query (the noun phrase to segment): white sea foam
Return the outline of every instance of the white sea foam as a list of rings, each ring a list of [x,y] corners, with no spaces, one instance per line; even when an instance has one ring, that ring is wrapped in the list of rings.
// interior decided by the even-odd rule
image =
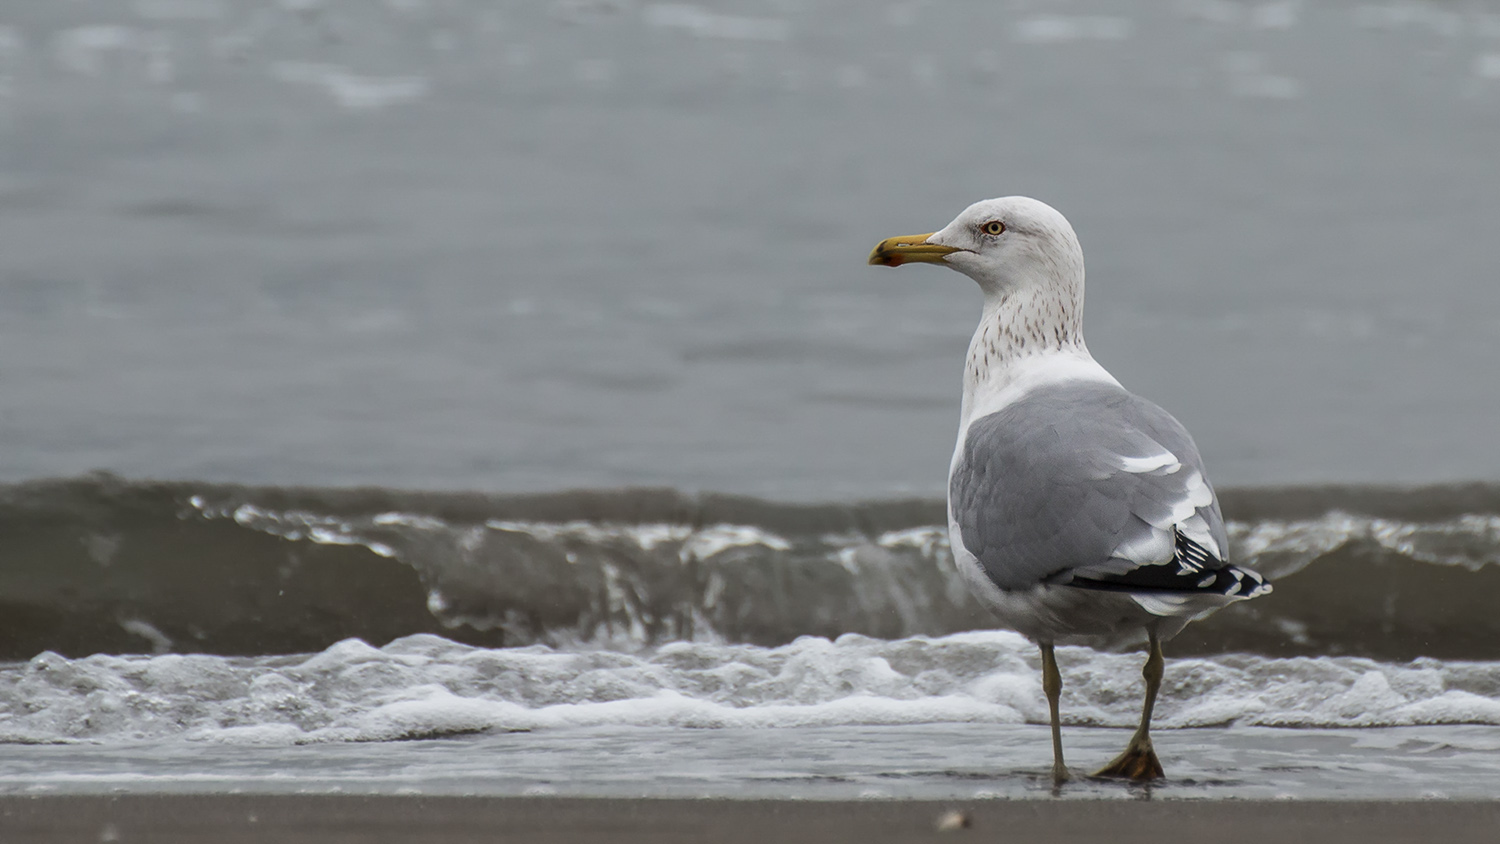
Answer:
[[[776,534],[754,526],[719,524],[697,529],[686,525],[661,523],[627,524],[574,521],[559,523],[507,520],[488,520],[485,526],[493,530],[525,534],[545,542],[573,540],[599,545],[625,541],[648,552],[668,543],[681,544],[680,555],[684,558],[708,559],[732,548],[762,546],[777,551],[788,551],[792,546],[788,540]]]
[[[319,653],[298,657],[93,656],[73,661],[51,653],[0,669],[0,742],[116,742],[173,736],[215,742],[285,744],[382,741],[481,732],[611,726],[723,728],[960,723],[1046,723],[1035,648],[1015,633],[984,632],[887,641],[846,634],[835,641],[807,637],[778,648],[679,642],[643,651],[472,648],[427,634],[400,639],[381,649],[350,639]],[[1346,727],[1433,724],[1500,724],[1500,664],[1424,661],[1398,665],[1353,658],[1274,659],[1231,654],[1216,658],[1171,660],[1155,723],[1164,728],[1227,725]],[[1070,724],[1127,727],[1138,715],[1140,657],[1066,648],[1058,652],[1064,675],[1063,719]]]
[[[1367,541],[1422,562],[1474,569],[1500,561],[1500,515],[1472,514],[1441,521],[1417,522],[1378,518],[1335,511],[1312,519],[1227,522],[1233,560],[1275,577],[1293,573],[1318,557],[1353,541]],[[760,547],[779,552],[790,551],[796,543],[790,538],[754,525],[721,523],[701,527],[663,522],[621,523],[578,520],[563,522],[491,519],[483,525],[488,530],[524,534],[543,542],[573,541],[602,546],[623,542],[647,552],[676,545],[682,557],[710,558],[733,548]],[[246,503],[230,510],[194,495],[188,503],[205,518],[231,518],[242,526],[285,538],[326,544],[365,545],[383,556],[402,556],[391,536],[381,534],[377,542],[372,528],[405,529],[419,533],[464,532],[472,529],[426,515],[386,512],[367,518],[340,518],[299,510],[274,511]],[[930,558],[948,554],[948,534],[942,526],[925,526],[881,533],[872,543],[886,549],[913,549]],[[873,540],[856,533],[819,535],[832,560],[845,548],[864,546]]]
[[[1334,512],[1318,518],[1301,520],[1264,520],[1251,523],[1231,522],[1227,525],[1233,558],[1274,577],[1285,576],[1299,570],[1313,560],[1350,542],[1367,541],[1422,562],[1474,569],[1500,561],[1500,516],[1472,514],[1437,522],[1409,522]]]

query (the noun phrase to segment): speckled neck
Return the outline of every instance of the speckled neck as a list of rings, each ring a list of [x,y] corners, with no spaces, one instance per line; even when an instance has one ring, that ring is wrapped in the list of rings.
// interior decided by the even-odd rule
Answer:
[[[1082,292],[1080,284],[1077,292],[1035,287],[987,295],[981,320],[969,347],[965,372],[965,393],[981,387],[1000,388],[1005,386],[1010,371],[1018,361],[1029,357],[1058,353],[1089,355],[1082,334]]]

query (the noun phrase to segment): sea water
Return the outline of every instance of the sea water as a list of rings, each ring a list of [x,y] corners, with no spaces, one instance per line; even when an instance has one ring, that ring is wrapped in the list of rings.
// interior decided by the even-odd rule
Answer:
[[[0,572],[7,663],[0,663],[0,789],[13,792],[216,791],[832,797],[1014,797],[1049,793],[1047,717],[1036,648],[1014,633],[993,631],[954,571],[936,500],[817,507],[636,490],[513,497],[132,482],[100,476],[0,489],[8,562]],[[1156,710],[1157,743],[1173,777],[1151,794],[1188,797],[1491,797],[1500,747],[1500,669],[1493,632],[1500,490],[1477,485],[1408,490],[1227,490],[1233,557],[1276,578],[1277,591],[1197,623],[1168,645],[1168,672]],[[1081,769],[1102,763],[1126,741],[1141,705],[1140,653],[1060,648],[1068,757]],[[1140,796],[1130,789],[1083,780],[1064,789],[1072,796]]]
[[[1076,225],[1088,256],[1090,348],[1125,384],[1169,408],[1194,432],[1225,503],[1235,559],[1275,579],[1273,595],[1222,612],[1172,641],[1155,738],[1171,779],[1148,793],[1192,797],[1493,798],[1500,737],[1500,491],[1463,480],[1498,478],[1500,332],[1490,223],[1500,215],[1500,8],[1481,2],[694,3],[299,0],[82,0],[8,5],[0,21],[0,712],[0,788],[8,792],[213,791],[774,796],[1021,796],[1050,793],[1050,752],[1033,648],[990,625],[952,570],[940,499],[957,411],[957,367],[978,310],[973,286],[955,274],[865,268],[864,253],[883,236],[938,228],[974,198],[1024,192],[1056,204]],[[1140,702],[1139,655],[1061,649],[1068,760],[1085,772],[1123,747]],[[1079,781],[1063,795],[1140,797],[1139,789]]]
[[[131,477],[522,492],[644,484],[815,501],[941,493],[956,424],[961,362],[980,307],[972,281],[931,268],[871,269],[864,258],[882,237],[938,229],[975,199],[1027,193],[1057,206],[1077,227],[1088,261],[1089,348],[1128,387],[1168,409],[1194,433],[1216,484],[1417,483],[1500,478],[1492,421],[1500,415],[1500,286],[1494,284],[1493,221],[1500,217],[1500,7],[1491,2],[1162,0],[1053,2],[798,2],[227,0],[76,0],[8,4],[0,13],[0,386],[0,482],[109,469]]]
[[[780,648],[678,643],[639,653],[603,650],[477,649],[430,636],[409,637],[378,650],[354,639],[307,657],[233,658],[194,656],[60,658],[50,653],[0,671],[0,739],[7,742],[0,791],[12,793],[249,792],[626,796],[1008,798],[1051,793],[1049,744],[1035,649],[1012,633],[976,633],[895,640],[803,638]],[[1149,791],[1163,797],[1468,799],[1497,797],[1500,752],[1500,665],[1424,660],[1402,665],[1362,659],[1276,659],[1237,655],[1172,661],[1158,706],[1156,743],[1172,778]],[[1137,716],[1139,657],[1061,649],[1065,746],[1074,765],[1100,765],[1122,747]],[[1064,790],[1075,797],[1140,797],[1141,789],[1081,779]]]

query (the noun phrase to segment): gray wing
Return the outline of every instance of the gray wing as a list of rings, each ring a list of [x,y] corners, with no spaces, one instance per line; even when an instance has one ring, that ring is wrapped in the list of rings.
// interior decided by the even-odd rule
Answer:
[[[950,483],[950,505],[965,547],[1001,589],[1024,589],[1044,582],[1129,591],[1211,587],[1215,571],[1230,577],[1226,590],[1250,573],[1227,565],[1227,540],[1219,506],[1190,435],[1173,417],[1155,405],[1110,384],[1071,384],[1033,390],[1014,404],[971,423]]]

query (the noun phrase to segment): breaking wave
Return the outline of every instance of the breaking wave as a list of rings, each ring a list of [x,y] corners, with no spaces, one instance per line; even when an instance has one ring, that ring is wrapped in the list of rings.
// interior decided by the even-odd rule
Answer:
[[[27,659],[45,651],[71,656],[134,652],[260,655],[319,651],[352,636],[377,644],[424,632],[473,646],[606,646],[627,651],[678,642],[780,646],[806,635],[834,639],[848,632],[886,639],[946,635],[991,626],[990,616],[968,596],[950,560],[941,502],[921,500],[842,504],[783,504],[725,496],[689,496],[664,490],[621,490],[522,496],[132,482],[98,475],[0,487],[0,659]],[[1349,655],[1383,660],[1500,658],[1500,486],[1469,485],[1416,489],[1309,488],[1224,491],[1233,557],[1278,581],[1273,595],[1226,609],[1173,640],[1175,654]]]
[[[850,633],[835,640],[807,636],[777,648],[678,641],[632,653],[595,649],[560,651],[544,645],[505,649],[476,648],[431,635],[405,636],[379,649],[348,639],[312,656],[243,658],[195,655],[61,657],[50,652],[0,669],[0,742],[48,743],[141,741],[164,738],[275,745],[420,739],[475,733],[588,726],[781,727],[942,723],[1047,723],[1036,649],[1015,633],[992,631],[883,641]],[[1361,658],[1277,658],[1225,655],[1172,660],[1155,719],[1160,728],[1241,725],[1332,727],[1432,724],[1500,724],[1500,663],[1443,662],[1424,658],[1403,666]],[[1138,718],[1140,657],[1064,647],[1057,652],[1065,679],[1063,709],[1069,724],[1128,727]]]

